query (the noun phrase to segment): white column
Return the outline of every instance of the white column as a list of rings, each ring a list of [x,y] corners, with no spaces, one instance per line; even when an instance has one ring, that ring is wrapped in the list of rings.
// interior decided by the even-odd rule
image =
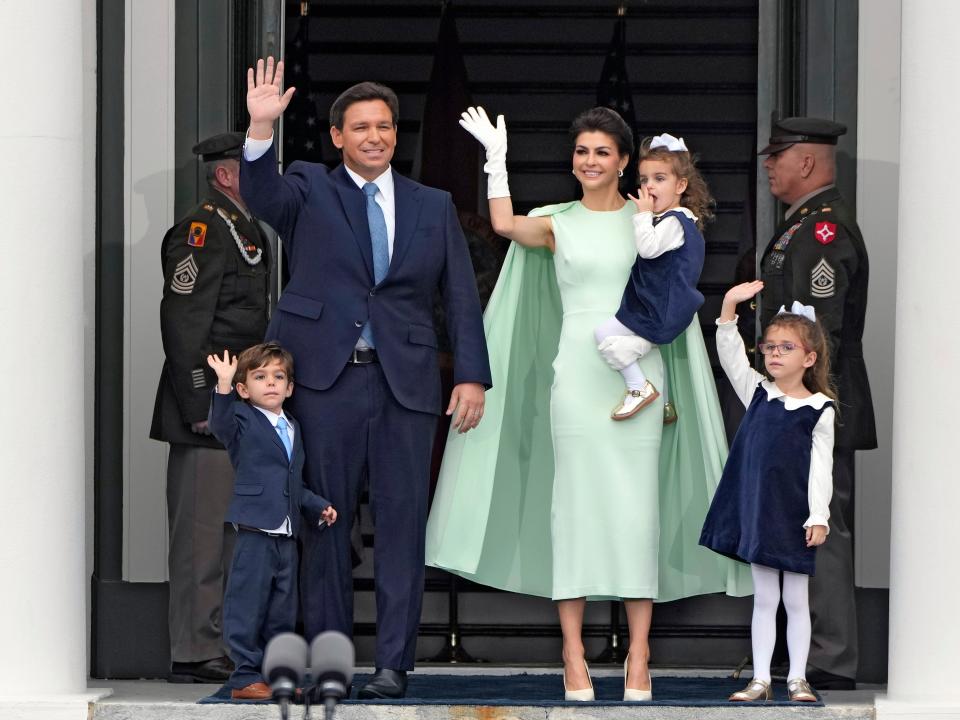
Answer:
[[[0,508],[0,574],[4,586],[0,617],[0,718],[86,718],[90,696],[87,691],[86,602],[88,584],[85,567],[83,272],[83,70],[81,4],[72,0],[0,3],[6,73],[0,73],[0,203],[4,220],[3,260],[0,264],[0,316],[3,320],[2,412],[0,416],[0,468],[3,492]]]
[[[960,653],[960,624],[957,611],[960,589],[957,559],[960,555],[960,471],[958,467],[957,411],[960,406],[960,385],[956,378],[960,353],[960,325],[956,308],[957,269],[960,265],[956,220],[958,147],[955,134],[960,100],[945,81],[960,74],[960,47],[954,31],[960,12],[951,0],[927,1],[902,3],[902,77],[899,219],[893,444],[893,509],[892,516],[889,675],[888,697],[877,702],[877,718],[913,718],[960,719]]]

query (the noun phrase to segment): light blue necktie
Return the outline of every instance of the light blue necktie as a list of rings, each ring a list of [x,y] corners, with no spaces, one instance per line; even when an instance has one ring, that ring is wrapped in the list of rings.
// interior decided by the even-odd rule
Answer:
[[[375,183],[367,182],[362,189],[366,196],[366,206],[368,223],[371,239],[375,283],[379,284],[386,275],[389,265],[388,232],[383,211],[374,198],[379,189]],[[370,347],[374,347],[373,335],[369,320],[363,327],[361,336]]]
[[[276,426],[276,430],[278,433],[288,456],[288,461],[292,456],[292,443],[288,431],[288,424],[285,418],[281,416],[278,419]]]

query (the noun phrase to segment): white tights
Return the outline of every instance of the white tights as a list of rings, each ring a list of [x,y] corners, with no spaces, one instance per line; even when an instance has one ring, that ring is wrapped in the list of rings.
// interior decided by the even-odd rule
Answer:
[[[779,570],[753,563],[751,567],[754,589],[754,602],[751,628],[754,678],[770,683],[771,677],[770,667],[776,639],[776,615],[781,595]],[[787,643],[790,665],[788,679],[804,678],[811,638],[811,624],[808,597],[808,575],[783,571],[782,597],[787,616]]]
[[[615,317],[611,317],[596,327],[594,331],[597,344],[609,337],[618,336],[636,336],[634,332],[625,326]],[[619,371],[626,385],[628,390],[641,390],[647,382],[646,376],[636,361]]]

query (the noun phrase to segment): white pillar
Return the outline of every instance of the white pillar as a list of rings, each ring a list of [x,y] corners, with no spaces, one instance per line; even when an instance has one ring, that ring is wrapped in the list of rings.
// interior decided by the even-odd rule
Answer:
[[[960,245],[957,241],[957,169],[959,153],[956,131],[960,102],[947,80],[960,74],[960,47],[954,31],[960,13],[952,0],[902,3],[902,78],[898,264],[895,362],[889,674],[888,697],[877,702],[877,719],[912,718],[960,719],[960,654],[960,626],[957,615],[960,586],[957,558],[960,554],[960,474],[957,450],[957,410],[960,405],[960,385],[956,378],[960,353],[960,327],[956,307],[957,270],[960,266]]]
[[[73,0],[0,3],[5,73],[0,73],[0,203],[4,220],[3,260],[0,264],[0,315],[3,319],[2,410],[0,414],[0,468],[3,492],[0,508],[0,574],[4,586],[0,617],[0,718],[87,718],[87,690],[85,529],[83,392],[84,388],[82,210],[83,186],[83,102],[81,4]]]

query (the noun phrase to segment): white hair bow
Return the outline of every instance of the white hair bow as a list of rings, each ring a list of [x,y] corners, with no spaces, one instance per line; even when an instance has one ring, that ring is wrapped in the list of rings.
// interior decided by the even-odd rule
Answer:
[[[673,152],[688,151],[683,138],[678,138],[666,133],[661,135],[656,136],[652,139],[649,147],[652,149],[659,147],[664,147]]]
[[[790,313],[802,316],[806,318],[812,322],[816,322],[816,314],[813,306],[805,305],[795,300],[792,304],[791,308],[788,310],[782,305],[777,314],[781,314]]]

